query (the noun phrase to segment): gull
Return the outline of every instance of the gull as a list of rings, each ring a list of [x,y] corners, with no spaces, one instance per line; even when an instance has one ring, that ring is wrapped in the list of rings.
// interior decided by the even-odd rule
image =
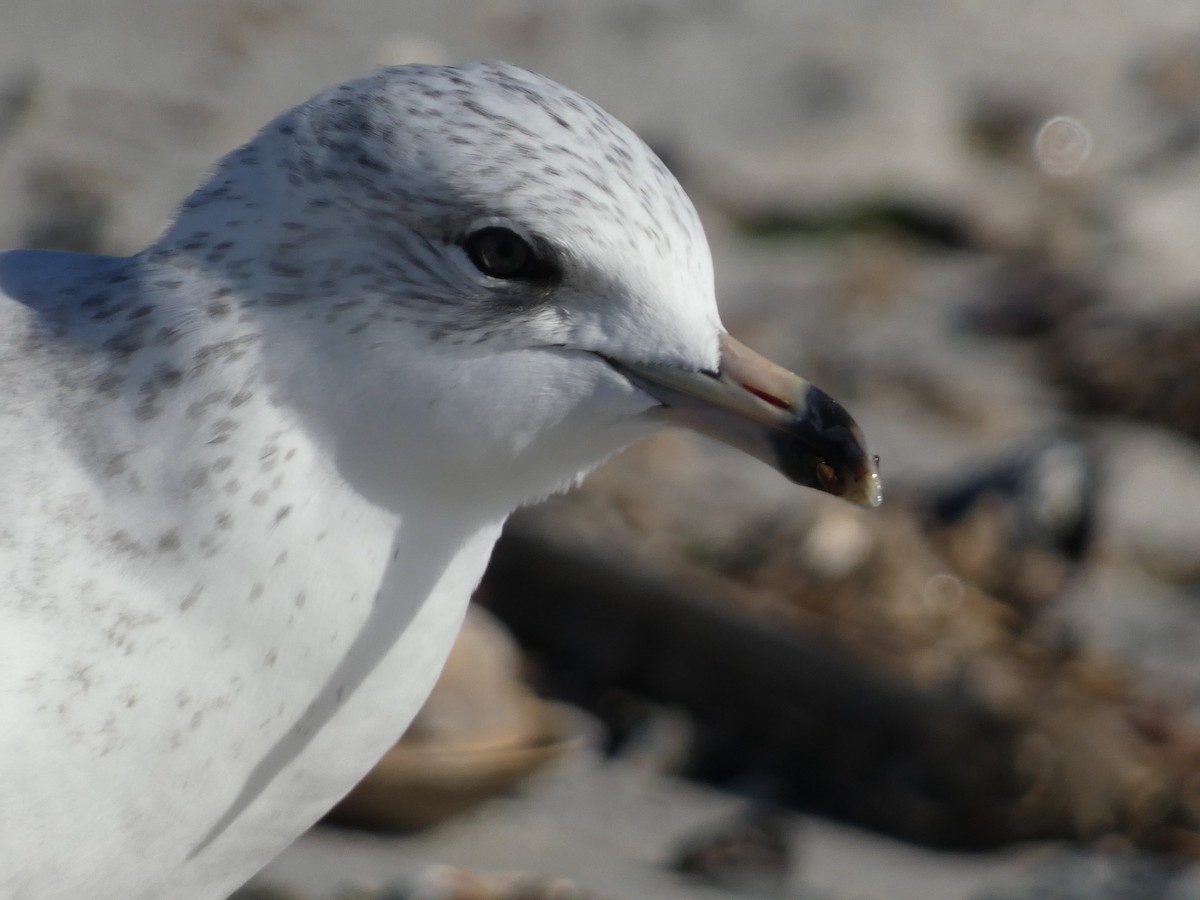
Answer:
[[[689,426],[759,456],[795,481],[870,507],[879,501],[878,469],[850,415],[825,393],[756,355],[725,333],[716,310],[710,253],[696,212],[673,176],[633,132],[579,94],[503,62],[394,67],[330,89],[272,121],[250,142],[225,157],[152,246],[128,259],[20,249],[0,254],[0,895],[11,900],[210,900],[226,896],[327,811],[400,736],[433,687],[504,520],[514,508],[567,488],[609,455],[671,423]]]

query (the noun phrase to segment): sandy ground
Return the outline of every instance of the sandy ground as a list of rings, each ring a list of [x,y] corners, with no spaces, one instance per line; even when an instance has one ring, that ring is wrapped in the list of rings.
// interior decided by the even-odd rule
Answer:
[[[262,881],[303,887],[315,897],[331,896],[334,890],[356,880],[368,884],[395,882],[426,870],[432,861],[488,872],[546,870],[610,900],[710,898],[730,896],[729,892],[676,877],[667,867],[677,843],[691,833],[734,817],[744,805],[737,798],[689,783],[658,777],[628,766],[606,764],[585,753],[538,778],[516,797],[494,801],[479,811],[413,838],[374,837],[331,829],[316,829],[275,861],[262,875]],[[796,862],[784,894],[738,893],[763,900],[778,896],[816,900],[958,900],[1010,879],[1048,852],[1045,848],[1009,850],[985,855],[935,853],[821,820],[794,821],[788,837]]]

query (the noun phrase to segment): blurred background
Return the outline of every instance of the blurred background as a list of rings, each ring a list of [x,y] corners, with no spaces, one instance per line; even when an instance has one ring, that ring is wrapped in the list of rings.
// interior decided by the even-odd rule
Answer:
[[[791,486],[768,468],[685,434],[666,434],[613,460],[575,492],[519,514],[502,540],[446,676],[412,732],[334,815],[275,862],[239,897],[303,900],[760,897],[891,900],[1200,899],[1200,286],[1200,8],[1186,0],[963,3],[950,0],[462,0],[0,0],[0,244],[126,254],[146,246],[215,160],[284,108],[381,64],[500,58],[537,70],[591,97],[638,131],[674,170],[698,206],[712,243],[725,325],[750,345],[820,384],[849,406],[883,461],[885,508],[866,513]]]

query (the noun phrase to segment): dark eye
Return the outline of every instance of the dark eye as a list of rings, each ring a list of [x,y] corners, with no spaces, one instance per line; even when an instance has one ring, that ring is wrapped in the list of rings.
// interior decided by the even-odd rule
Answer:
[[[473,264],[484,274],[499,279],[528,279],[536,276],[540,265],[534,250],[526,240],[510,229],[498,226],[487,226],[471,233],[464,239],[464,247]]]

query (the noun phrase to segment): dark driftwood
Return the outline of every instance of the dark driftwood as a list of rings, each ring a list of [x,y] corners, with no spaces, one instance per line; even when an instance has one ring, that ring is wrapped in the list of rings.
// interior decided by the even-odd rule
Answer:
[[[683,591],[659,577],[562,540],[540,528],[535,513],[516,517],[499,543],[484,582],[482,598],[541,662],[558,691],[597,710],[615,690],[686,709],[694,719],[697,737],[689,766],[690,774],[713,781],[753,785],[761,795],[922,842],[959,848],[991,845],[1015,838],[1008,814],[1017,795],[1011,730],[959,697],[927,693],[887,680],[841,649],[807,634],[755,620]]]

